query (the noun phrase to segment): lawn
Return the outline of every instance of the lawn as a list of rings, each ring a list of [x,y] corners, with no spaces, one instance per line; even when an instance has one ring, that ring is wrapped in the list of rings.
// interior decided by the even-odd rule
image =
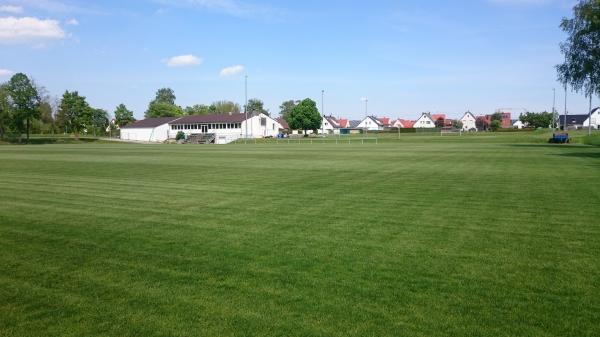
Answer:
[[[504,136],[498,137],[415,137],[375,144],[261,144],[206,146],[102,144],[0,145],[0,336],[457,336],[600,336],[600,147],[535,145],[546,136]]]

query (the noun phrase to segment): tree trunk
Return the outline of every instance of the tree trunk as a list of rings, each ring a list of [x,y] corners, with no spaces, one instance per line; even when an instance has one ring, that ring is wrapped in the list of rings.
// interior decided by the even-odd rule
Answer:
[[[28,117],[26,121],[26,131],[27,143],[29,142],[29,138],[30,134],[29,136],[30,128],[30,118]]]

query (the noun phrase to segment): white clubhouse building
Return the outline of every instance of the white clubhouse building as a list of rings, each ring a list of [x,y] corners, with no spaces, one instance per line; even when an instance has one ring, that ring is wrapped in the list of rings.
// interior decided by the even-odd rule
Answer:
[[[179,117],[151,118],[143,120],[121,127],[121,140],[145,142],[164,142],[170,139],[175,139],[178,133],[182,132],[188,136],[193,135],[212,134],[215,138],[215,144],[226,144],[242,138],[255,138],[276,137],[284,127],[279,122],[264,114],[254,115],[246,119],[244,114],[225,114],[221,115],[198,115]]]

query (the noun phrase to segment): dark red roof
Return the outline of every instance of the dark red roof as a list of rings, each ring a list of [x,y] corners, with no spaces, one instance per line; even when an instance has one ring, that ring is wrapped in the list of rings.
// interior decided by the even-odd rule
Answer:
[[[149,118],[132,123],[125,126],[121,127],[121,129],[148,128],[154,128],[165,124],[170,123],[180,118],[181,117],[161,117],[157,118]]]
[[[171,124],[186,124],[209,123],[240,123],[246,120],[245,115],[243,114],[231,114],[233,115],[225,114],[215,114],[211,115],[195,115],[183,117]]]
[[[285,129],[290,129],[289,126],[289,125],[286,120],[280,117],[275,120]]]

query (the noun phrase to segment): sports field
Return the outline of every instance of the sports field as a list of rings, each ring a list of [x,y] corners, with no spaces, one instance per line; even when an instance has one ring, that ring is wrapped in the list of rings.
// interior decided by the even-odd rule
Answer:
[[[0,336],[474,336],[600,336],[600,147],[535,145],[541,138],[507,137],[420,138],[375,144],[262,144],[202,146],[103,144],[0,145]]]

